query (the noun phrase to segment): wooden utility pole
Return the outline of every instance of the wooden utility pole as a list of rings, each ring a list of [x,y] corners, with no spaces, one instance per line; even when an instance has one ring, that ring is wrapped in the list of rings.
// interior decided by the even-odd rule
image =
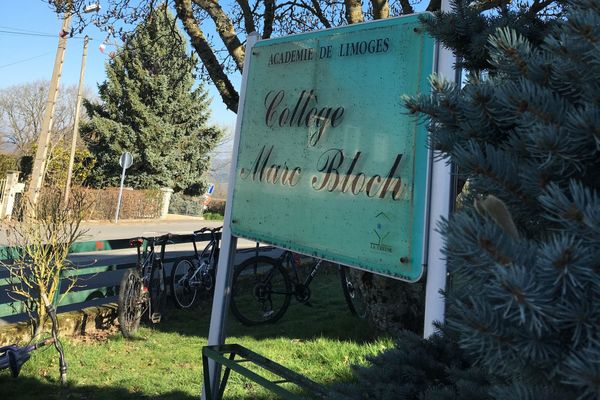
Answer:
[[[37,143],[37,148],[33,166],[31,179],[28,190],[28,197],[30,205],[33,209],[37,203],[44,178],[49,144],[60,79],[62,74],[62,70],[68,35],[71,19],[71,11],[67,10],[64,17],[60,34],[50,86],[42,123],[41,131]]]
[[[68,172],[64,196],[64,204],[66,205],[68,202],[72,177],[76,147],[76,143],[79,132],[79,128],[80,112],[83,92],[85,71],[87,52],[89,37],[86,35],[84,39],[84,43],[78,90],[75,111],[73,134],[72,139],[70,157]]]

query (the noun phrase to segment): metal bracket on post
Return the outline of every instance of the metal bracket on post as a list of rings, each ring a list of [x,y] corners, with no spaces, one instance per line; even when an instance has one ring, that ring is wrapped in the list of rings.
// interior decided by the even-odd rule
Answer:
[[[226,318],[231,294],[231,283],[237,244],[237,238],[231,235],[231,209],[236,178],[237,157],[246,91],[247,81],[252,49],[258,40],[258,34],[254,32],[247,37],[241,87],[233,145],[232,161],[230,166],[229,183],[221,241],[221,255],[218,263],[208,339],[208,345],[222,345],[226,339],[225,329]],[[213,360],[208,360],[208,366],[211,384],[213,388],[218,387],[220,368]],[[202,399],[206,399],[206,388],[202,389]]]

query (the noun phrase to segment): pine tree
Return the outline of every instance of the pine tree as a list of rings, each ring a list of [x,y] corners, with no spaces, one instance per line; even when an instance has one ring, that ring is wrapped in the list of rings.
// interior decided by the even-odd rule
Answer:
[[[108,80],[99,85],[100,104],[85,103],[91,121],[82,128],[82,135],[88,147],[97,160],[96,168],[88,180],[89,184],[97,187],[118,186],[121,170],[118,161],[123,152],[128,151],[134,155],[134,163],[127,173],[127,185],[138,188],[170,187],[176,191],[191,194],[201,193],[203,189],[203,176],[209,165],[209,153],[223,133],[218,129],[207,125],[209,100],[206,90],[201,86],[195,87],[194,69],[196,64],[196,58],[186,53],[186,43],[176,26],[172,15],[164,7],[154,11],[149,18],[137,27],[125,44],[108,63],[106,68]]]
[[[451,31],[446,24],[469,6],[460,0],[451,14],[440,14],[425,22],[429,30],[464,60],[464,66],[474,66],[462,87],[432,77],[432,94],[404,100],[409,111],[424,118],[430,129],[430,144],[456,165],[467,184],[459,210],[441,227],[446,238],[445,251],[452,284],[447,293],[447,317],[443,335],[416,343],[403,337],[391,354],[380,355],[388,361],[374,360],[373,368],[359,371],[359,384],[349,397],[359,399],[385,399],[370,395],[380,386],[404,388],[412,381],[420,385],[396,396],[400,399],[596,399],[600,398],[600,45],[600,4],[593,0],[575,0],[563,5],[556,20],[540,19],[545,27],[541,36],[517,24],[497,25],[481,54],[487,54],[485,62],[474,60],[472,47],[459,45],[451,37],[438,34]],[[456,342],[457,360],[464,360],[457,375],[450,358],[436,354],[435,346],[442,338],[450,349]],[[476,366],[485,372],[478,393],[471,397],[459,392],[460,382],[475,382],[481,377]],[[384,381],[360,384],[391,369],[402,372]],[[480,26],[470,31],[476,37],[487,31]],[[430,363],[437,360],[443,365],[432,369]],[[434,371],[445,371],[441,378]]]

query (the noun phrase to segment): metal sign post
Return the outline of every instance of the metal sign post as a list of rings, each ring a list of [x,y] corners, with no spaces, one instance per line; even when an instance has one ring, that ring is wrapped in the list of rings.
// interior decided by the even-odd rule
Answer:
[[[230,227],[232,218],[231,209],[233,201],[233,190],[228,190],[221,240],[221,251],[218,263],[208,339],[208,345],[214,345],[223,344],[225,340],[225,327],[231,292],[231,283],[237,243],[237,238],[232,236]],[[246,56],[244,61],[243,72],[233,146],[233,155],[230,170],[229,187],[235,186],[237,161],[236,155],[238,152],[240,135],[246,92],[248,73],[250,69],[250,61],[253,47],[258,40],[258,33],[251,33],[247,38],[245,52]],[[209,360],[209,371],[211,387],[218,387],[220,368],[213,360]],[[206,400],[206,392],[203,386],[202,399]]]
[[[442,235],[437,229],[439,221],[449,216],[451,202],[455,200],[451,198],[451,166],[431,153],[432,160],[429,197],[430,197],[428,218],[429,226],[427,253],[427,274],[424,323],[424,337],[427,338],[437,331],[433,322],[444,322],[445,314],[445,299],[441,293],[446,287],[447,272],[446,263],[442,251],[444,239]],[[436,72],[449,81],[455,81],[455,73],[454,68],[455,58],[451,51],[438,43]],[[442,0],[441,7],[443,11],[450,11],[449,0]]]
[[[115,223],[119,222],[118,221],[120,208],[124,183],[126,169],[127,169],[131,166],[133,162],[133,158],[132,154],[128,152],[124,152],[120,158],[119,163],[122,168],[122,172],[121,176],[120,187],[118,198],[117,206],[115,214]]]

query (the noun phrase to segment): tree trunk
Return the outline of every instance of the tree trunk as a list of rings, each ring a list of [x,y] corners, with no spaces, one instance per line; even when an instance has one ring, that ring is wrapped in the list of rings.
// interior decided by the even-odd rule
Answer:
[[[37,314],[35,318],[33,318],[33,338],[37,337],[43,333],[45,324],[48,316],[42,299],[38,298],[36,301],[38,302],[36,312]]]
[[[364,18],[362,10],[362,0],[344,0],[346,7],[346,18],[349,24],[359,23],[364,21]]]
[[[371,2],[373,10],[374,18],[377,19],[382,19],[389,18],[390,11],[389,7],[389,3],[388,0],[371,0]]]
[[[212,81],[215,85],[228,109],[236,113],[237,111],[239,96],[218,60],[200,28],[198,23],[193,15],[192,9],[191,0],[175,0],[175,6],[178,18],[182,21],[185,30],[190,37],[192,45],[198,54]]]
[[[358,287],[367,303],[367,318],[371,325],[377,329],[395,335],[404,330],[409,330],[421,334],[423,329],[425,286],[424,282],[409,283],[354,269],[349,270],[354,282],[358,282]]]

